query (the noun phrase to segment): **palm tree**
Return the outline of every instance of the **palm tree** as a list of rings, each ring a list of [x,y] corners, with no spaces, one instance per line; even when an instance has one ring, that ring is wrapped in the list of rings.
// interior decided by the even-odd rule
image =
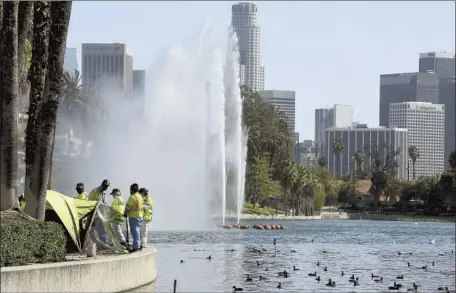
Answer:
[[[35,218],[39,220],[44,220],[46,199],[46,190],[51,166],[52,148],[57,117],[58,105],[59,107],[62,82],[63,62],[64,58],[69,21],[71,15],[72,1],[56,1],[51,3],[50,9],[51,15],[51,27],[49,39],[49,43],[48,70],[46,78],[49,85],[49,91],[45,93],[38,115],[39,129],[37,139],[37,156],[35,156],[33,166],[34,170],[40,170],[31,178],[33,182],[38,182],[36,190],[33,190],[36,197],[36,211]]]
[[[284,204],[286,208],[285,213],[287,216],[288,214],[288,197],[293,185],[293,183],[296,179],[297,173],[296,167],[294,163],[290,161],[286,161],[284,165],[281,170],[281,175],[280,182],[284,192]]]
[[[336,158],[336,167],[341,171],[340,176],[342,176],[342,170],[340,162],[341,156],[344,151],[344,144],[343,140],[339,138],[334,141],[332,146],[334,154],[335,154]],[[334,173],[334,177],[336,177],[336,173]]]
[[[17,205],[17,180],[18,158],[17,150],[18,148],[18,128],[17,124],[18,114],[18,43],[17,39],[18,35],[18,21],[17,17],[18,9],[18,2],[14,1],[5,1],[3,4],[3,12],[2,27],[0,31],[1,46],[0,57],[0,67],[2,70],[2,77],[0,80],[1,104],[0,112],[2,117],[0,130],[1,134],[0,157],[0,191],[1,197],[0,210],[5,210]]]
[[[416,161],[419,157],[419,151],[416,145],[412,145],[408,147],[408,154],[410,161],[411,159],[412,165],[412,178],[415,179],[415,167]]]
[[[361,174],[361,173],[363,170],[364,157],[364,153],[363,149],[360,149],[356,151],[354,155],[354,158],[356,166],[355,175],[357,174]]]
[[[328,161],[326,157],[324,156],[320,156],[317,160],[317,165],[321,168],[325,168],[327,165]]]
[[[24,191],[27,202],[25,213],[35,218],[38,213],[37,209],[38,205],[36,194],[38,187],[38,181],[31,180],[37,174],[32,174],[34,168],[36,149],[38,141],[38,117],[42,101],[45,94],[45,83],[48,64],[48,52],[50,28],[51,21],[50,14],[50,3],[46,1],[40,1],[35,3],[34,10],[32,56],[31,64],[29,72],[30,82],[30,102],[29,107],[25,141],[26,149],[25,164],[26,162],[26,171]]]

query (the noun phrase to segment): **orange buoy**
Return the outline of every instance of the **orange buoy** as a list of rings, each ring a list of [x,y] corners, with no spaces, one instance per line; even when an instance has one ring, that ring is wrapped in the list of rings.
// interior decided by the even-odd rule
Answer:
[[[253,228],[256,229],[263,230],[264,228],[260,225],[254,225]]]
[[[249,225],[241,225],[240,224],[239,229],[249,229]]]
[[[263,228],[267,230],[270,230],[272,228],[268,225],[264,225]]]
[[[230,229],[233,227],[231,225],[225,224],[227,225],[223,225],[222,228],[225,229]]]

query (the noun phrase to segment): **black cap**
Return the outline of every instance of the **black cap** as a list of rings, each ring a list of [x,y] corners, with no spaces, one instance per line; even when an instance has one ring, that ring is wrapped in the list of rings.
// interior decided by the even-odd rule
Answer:
[[[148,195],[148,191],[147,188],[140,188],[138,192],[141,194]]]
[[[114,188],[110,194],[112,195],[113,194],[116,192],[120,193],[120,189],[116,188]]]
[[[101,185],[104,186],[110,186],[110,181],[106,179],[104,180],[103,181]]]

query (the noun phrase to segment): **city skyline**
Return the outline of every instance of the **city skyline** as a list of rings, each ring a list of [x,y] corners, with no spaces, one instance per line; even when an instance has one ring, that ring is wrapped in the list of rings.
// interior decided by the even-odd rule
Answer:
[[[385,73],[418,71],[418,58],[420,53],[432,51],[454,51],[454,2],[422,2],[342,2],[338,3],[320,2],[291,2],[286,5],[270,2],[257,3],[261,33],[261,64],[266,68],[265,79],[265,89],[283,89],[296,91],[296,128],[302,139],[314,138],[313,114],[315,108],[322,108],[335,104],[351,104],[356,110],[355,120],[374,125],[378,125],[379,75]],[[136,68],[150,69],[164,49],[196,35],[206,15],[212,24],[223,32],[230,23],[232,5],[238,2],[93,2],[75,2],[70,27],[67,46],[80,49],[83,42],[120,42],[128,44],[132,47]],[[119,23],[113,19],[107,19],[103,26],[99,26],[99,13],[115,14],[120,13],[132,20],[126,23]],[[327,86],[329,73],[338,77],[331,79],[331,86]],[[167,22],[167,30],[149,28],[159,27]],[[388,21],[383,21],[382,11],[388,15]],[[168,22],[168,18],[179,19],[178,23]],[[421,22],[423,18],[428,19],[426,23]]]

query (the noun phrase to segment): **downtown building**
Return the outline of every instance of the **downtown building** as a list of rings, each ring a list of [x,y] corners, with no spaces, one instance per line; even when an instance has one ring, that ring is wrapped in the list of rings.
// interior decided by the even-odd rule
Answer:
[[[444,135],[445,113],[444,105],[421,102],[405,102],[401,103],[394,103],[389,105],[389,121],[390,127],[404,128],[408,130],[407,141],[407,146],[417,146],[419,153],[419,157],[415,164],[415,179],[424,176],[436,176],[441,174],[444,169]],[[408,179],[412,178],[412,161],[408,159],[409,174]]]
[[[240,3],[232,5],[232,15],[231,24],[237,36],[240,56],[240,77],[241,85],[245,85],[250,90],[256,92],[264,90],[264,68],[261,64],[260,43],[260,28],[257,17],[257,7],[254,3],[240,2]]]
[[[314,140],[315,146],[315,153],[317,158],[323,154],[324,150],[324,144],[326,137],[325,129],[332,128],[336,127],[341,128],[353,127],[353,107],[349,105],[344,105],[336,104],[331,108],[327,108],[315,109],[315,136]]]
[[[440,78],[439,83],[440,92],[439,93],[440,97],[440,101],[439,103],[444,105],[445,113],[445,121],[444,130],[445,137],[444,142],[445,145],[444,150],[444,156],[445,170],[449,170],[450,166],[448,160],[451,151],[456,150],[456,85],[456,76]]]
[[[456,75],[456,70],[455,53],[445,52],[429,52],[425,53],[420,53],[419,60],[419,72],[423,73],[432,72],[436,74],[441,78],[445,78],[452,77]]]
[[[145,115],[145,101],[146,79],[146,71],[144,70],[133,70],[133,98],[137,101],[138,109],[138,113],[141,113],[141,115]]]
[[[414,72],[410,73],[405,73],[385,74],[380,76],[380,90],[379,113],[379,122],[380,126],[389,127],[389,105],[394,103],[411,102],[427,102],[435,104],[439,104],[439,78],[435,73],[421,72]]]
[[[129,94],[133,92],[133,59],[131,51],[126,44],[114,43],[82,43],[82,83],[84,87],[90,87],[104,85],[124,93]]]
[[[354,157],[357,150],[362,150],[364,154],[363,170],[370,170],[371,166],[370,158],[370,154],[375,154],[377,150],[383,165],[387,159],[387,154],[394,151],[399,151],[396,160],[398,164],[397,175],[398,179],[406,178],[407,158],[407,129],[382,127],[370,128],[364,124],[359,124],[354,127],[334,127],[325,130],[325,134],[324,155],[328,161],[327,168],[334,178],[340,178],[345,175],[357,173]],[[343,141],[344,147],[344,151],[338,156],[333,150],[333,144],[339,139]]]

